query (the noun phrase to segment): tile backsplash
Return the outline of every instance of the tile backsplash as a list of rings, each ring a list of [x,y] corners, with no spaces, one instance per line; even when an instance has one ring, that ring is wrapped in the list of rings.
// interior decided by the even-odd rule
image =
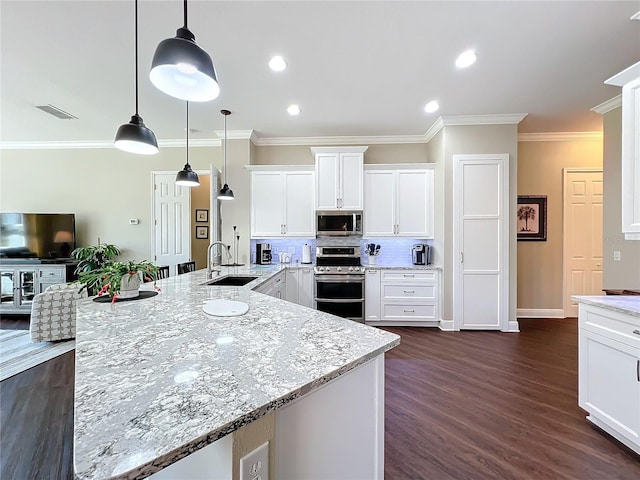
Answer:
[[[362,252],[361,263],[366,266],[368,262],[365,244],[370,243],[380,244],[380,252],[376,260],[378,266],[406,266],[412,264],[411,247],[417,243],[425,243],[433,245],[433,241],[420,239],[390,237],[372,238],[364,238],[359,236],[341,237],[334,237],[330,236],[306,239],[294,238],[284,238],[259,240],[251,239],[251,261],[255,264],[256,243],[271,243],[272,249],[273,263],[278,263],[278,252],[288,252],[292,254],[292,264],[299,264],[302,258],[302,250],[305,243],[311,247],[311,260],[315,265],[315,246],[331,246],[360,245]]]

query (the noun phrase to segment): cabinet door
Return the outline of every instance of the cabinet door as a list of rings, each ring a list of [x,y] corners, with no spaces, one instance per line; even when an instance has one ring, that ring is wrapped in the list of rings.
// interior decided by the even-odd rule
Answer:
[[[582,328],[580,338],[579,385],[579,405],[625,437],[640,445],[640,355],[637,348],[611,339]]]
[[[380,270],[374,269],[367,269],[365,276],[365,322],[380,320],[380,291],[381,287],[380,276]]]
[[[251,236],[254,238],[269,238],[282,236],[284,231],[284,205],[283,176],[282,172],[252,172],[251,178],[252,182],[251,201]]]
[[[18,277],[18,282],[15,299],[16,303],[16,307],[21,308],[30,309],[34,297],[37,292],[37,276],[36,269],[21,269],[17,270],[16,274]]]
[[[432,195],[433,171],[429,170],[415,171],[408,171],[399,170],[397,174],[397,232],[399,236],[415,238],[433,238],[433,206]]]
[[[284,172],[285,209],[284,228],[285,236],[310,237],[315,237],[315,233],[314,174],[310,170],[309,172]]]
[[[621,188],[622,198],[621,212],[622,218],[622,230],[627,240],[640,240],[640,78],[636,78],[623,86],[622,91],[622,168],[621,176],[622,182]]]
[[[338,207],[347,210],[363,210],[363,154],[357,153],[344,153],[340,155],[340,201]]]
[[[395,213],[396,209],[395,180],[395,172],[390,170],[368,170],[364,172],[364,197],[363,226],[365,236],[393,236],[395,232]]]
[[[334,210],[338,208],[339,186],[339,181],[338,177],[339,169],[339,154],[335,153],[316,154],[316,209],[321,210]]]
[[[12,307],[14,306],[14,299],[15,289],[17,286],[17,279],[15,275],[15,270],[13,268],[0,271],[1,289],[0,304],[1,306]]]
[[[286,300],[293,303],[298,303],[299,296],[298,275],[299,273],[297,269],[293,269],[287,268],[285,271],[286,280],[285,299]]]
[[[303,306],[314,308],[314,274],[312,268],[300,268],[298,271],[298,303]]]

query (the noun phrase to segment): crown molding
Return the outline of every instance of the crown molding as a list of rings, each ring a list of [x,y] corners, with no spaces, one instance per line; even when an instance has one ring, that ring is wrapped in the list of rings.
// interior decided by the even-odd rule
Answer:
[[[444,126],[480,125],[516,124],[519,124],[527,115],[527,113],[516,113],[514,114],[494,114],[472,115],[445,116],[441,117]]]
[[[605,84],[622,87],[627,83],[639,77],[640,77],[640,62],[637,62],[624,70],[616,74],[604,81]]]
[[[603,115],[614,109],[622,106],[622,95],[620,94],[592,108],[591,107],[591,111]]]
[[[256,136],[253,130],[227,130],[227,139],[236,140],[242,139],[245,140],[251,140],[256,137]],[[220,139],[224,139],[224,130],[215,130],[214,132]]]
[[[599,131],[592,131],[588,132],[554,132],[532,133],[522,133],[518,134],[518,142],[532,142],[555,141],[565,141],[588,140],[602,140],[603,136],[603,133]]]
[[[444,126],[443,117],[439,117],[424,134],[423,139],[424,143],[428,143]]]
[[[391,136],[335,136],[313,137],[279,137],[261,138],[255,135],[255,140],[252,140],[256,146],[314,146],[329,145],[333,146],[337,145],[386,144],[421,143],[425,143],[424,135],[393,135]]]

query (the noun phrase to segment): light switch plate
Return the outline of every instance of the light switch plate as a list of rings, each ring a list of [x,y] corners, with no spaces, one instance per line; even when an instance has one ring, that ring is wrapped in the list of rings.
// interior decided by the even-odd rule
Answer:
[[[613,257],[614,261],[621,261],[621,252],[619,251],[614,251],[613,253]]]
[[[265,442],[265,443],[240,459],[240,480],[269,480],[269,442]]]

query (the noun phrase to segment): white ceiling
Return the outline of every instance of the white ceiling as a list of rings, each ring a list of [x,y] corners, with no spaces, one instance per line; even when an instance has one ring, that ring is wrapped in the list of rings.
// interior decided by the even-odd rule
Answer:
[[[198,43],[211,55],[219,77],[221,95],[212,102],[190,105],[190,127],[199,131],[190,138],[211,140],[223,127],[222,107],[233,111],[227,122],[229,131],[252,130],[261,138],[290,137],[423,135],[439,116],[527,113],[519,132],[601,131],[601,117],[589,109],[621,93],[619,88],[602,84],[605,79],[640,60],[640,21],[629,20],[640,8],[640,1],[430,2],[363,1],[319,2],[191,1],[188,24]],[[1,142],[111,141],[117,128],[134,114],[133,1],[0,1],[1,107]],[[140,115],[161,141],[185,137],[185,104],[154,89],[147,76],[156,45],[182,25],[182,1],[139,1]],[[470,47],[478,50],[478,62],[467,70],[457,70],[453,62],[457,54]],[[50,103],[76,116],[78,120],[60,120],[35,108]],[[273,54],[284,55],[290,68],[276,75],[266,65]],[[437,99],[442,107],[436,114],[426,114],[422,108],[431,99]],[[287,115],[286,107],[297,102],[303,110],[297,118]]]

